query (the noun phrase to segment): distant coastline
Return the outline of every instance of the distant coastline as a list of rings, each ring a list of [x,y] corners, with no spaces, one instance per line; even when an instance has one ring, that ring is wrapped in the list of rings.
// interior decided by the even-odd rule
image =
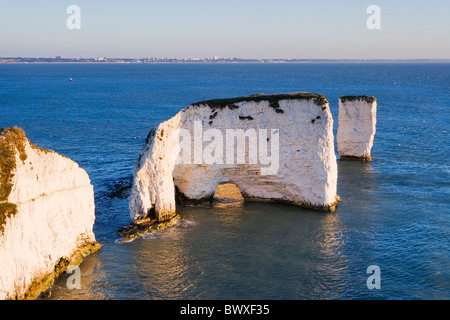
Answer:
[[[94,58],[65,58],[58,56],[54,58],[22,57],[0,57],[0,64],[11,63],[97,63],[101,64],[110,63],[179,63],[450,63],[450,59],[254,59],[232,58],[221,58],[217,57],[207,58],[161,58],[157,57],[143,58],[108,58],[104,57]]]

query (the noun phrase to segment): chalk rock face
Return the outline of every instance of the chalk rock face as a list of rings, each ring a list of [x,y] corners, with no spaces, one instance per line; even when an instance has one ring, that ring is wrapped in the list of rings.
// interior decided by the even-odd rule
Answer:
[[[334,211],[338,198],[336,194],[337,178],[337,164],[334,149],[333,121],[326,98],[318,94],[297,93],[278,95],[257,95],[246,97],[200,102],[189,106],[170,119],[151,131],[135,165],[133,186],[130,198],[130,209],[132,221],[137,221],[154,214],[159,221],[165,221],[175,215],[176,203],[211,203],[216,187],[223,183],[232,183],[238,186],[245,199],[278,201],[321,210]]]
[[[99,249],[100,245],[96,241],[92,230],[95,218],[93,188],[87,173],[73,161],[52,151],[39,148],[31,144],[22,130],[15,128],[2,130],[0,139],[0,299],[34,299],[51,285],[55,277],[67,269],[68,265],[77,265],[88,254]]]
[[[376,130],[376,115],[377,103],[375,97],[365,96],[346,96],[339,99],[339,112],[337,138],[338,150],[341,159],[351,159],[367,161],[371,161],[371,150],[373,143]]]

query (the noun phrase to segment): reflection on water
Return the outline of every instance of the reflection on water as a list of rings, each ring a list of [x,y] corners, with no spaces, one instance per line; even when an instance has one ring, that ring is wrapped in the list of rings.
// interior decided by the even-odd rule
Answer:
[[[212,214],[214,214],[214,218],[217,224],[214,228],[220,228],[224,227],[231,228],[231,227],[238,228],[241,221],[241,215],[245,214],[244,207],[244,202],[240,203],[227,203],[215,204],[213,207]]]
[[[182,218],[175,226],[155,232],[129,243],[111,244],[102,248],[98,256],[103,255],[101,266],[95,256],[89,257],[83,265],[83,290],[68,290],[63,279],[58,280],[53,293],[52,299],[88,299],[93,298],[150,299],[295,299],[323,297],[322,279],[326,286],[337,283],[345,284],[345,257],[342,252],[343,239],[338,216],[306,210],[294,206],[251,202],[239,207],[221,208],[182,207],[178,209]],[[331,290],[328,298],[339,298],[340,290]],[[123,283],[127,284],[128,288],[123,288]],[[122,282],[122,289],[117,287]]]
[[[83,265],[83,289],[76,291],[65,288],[64,279],[57,281],[52,298],[56,299],[101,298],[130,299],[338,299],[350,296],[365,289],[365,268],[361,267],[361,273],[355,273],[353,263],[355,252],[349,252],[349,246],[353,245],[345,229],[340,212],[350,205],[357,209],[357,213],[351,217],[350,221],[367,214],[364,205],[373,201],[372,177],[375,173],[370,164],[339,162],[340,185],[344,187],[342,201],[336,213],[323,213],[288,205],[269,203],[224,201],[222,206],[214,205],[210,207],[181,207],[177,209],[182,218],[172,227],[157,231],[128,243],[109,243],[98,254],[88,258]],[[363,229],[358,236],[360,240],[369,242],[368,235]],[[365,217],[363,223],[357,222],[363,227],[370,227],[371,220]],[[96,257],[101,257],[102,265]]]
[[[320,245],[322,250],[322,254],[327,255],[338,255],[342,254],[343,240],[342,233],[340,229],[339,220],[337,214],[327,214],[322,218],[321,225],[321,230],[320,237],[316,240]]]
[[[327,299],[338,299],[343,298],[344,290],[348,285],[347,275],[348,262],[343,251],[345,245],[343,235],[340,224],[339,218],[337,214],[326,214],[321,221],[321,227],[317,235],[316,242],[320,251],[317,253],[324,262],[317,265],[317,271],[320,285],[315,290],[320,296],[320,292],[328,292]]]
[[[97,252],[87,257],[79,267],[80,273],[80,279],[81,289],[69,289],[68,282],[73,283],[79,279],[73,281],[74,272],[70,273],[63,273],[55,282],[52,288],[52,293],[49,299],[53,299],[90,300],[99,300],[107,298],[105,294],[101,290],[97,290],[97,285],[100,281],[106,284],[102,279],[105,279],[106,274],[102,268],[102,263],[99,257],[99,252]]]
[[[133,260],[135,264],[135,277],[138,279],[143,291],[151,292],[151,299],[173,299],[181,296],[190,288],[196,284],[196,271],[195,264],[189,257],[184,249],[182,240],[179,238],[180,233],[176,231],[168,231],[165,235],[158,239],[147,239],[143,241],[140,246],[134,248],[134,253]],[[177,226],[172,228],[172,230],[178,230]]]

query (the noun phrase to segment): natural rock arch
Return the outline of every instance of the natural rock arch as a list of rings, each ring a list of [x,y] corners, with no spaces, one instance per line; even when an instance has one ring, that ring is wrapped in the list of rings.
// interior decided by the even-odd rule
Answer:
[[[334,148],[333,121],[326,97],[317,94],[297,93],[276,95],[257,95],[237,98],[205,101],[191,105],[151,131],[134,167],[134,179],[130,201],[131,220],[138,221],[148,217],[154,213],[158,221],[166,221],[175,215],[176,202],[210,203],[217,186],[221,183],[231,182],[237,185],[246,199],[278,201],[326,211],[334,211],[338,200],[336,192],[337,182],[337,164]],[[220,150],[220,137],[223,137],[222,152]],[[188,151],[186,146],[191,147],[193,152]],[[239,152],[246,149],[245,155]]]

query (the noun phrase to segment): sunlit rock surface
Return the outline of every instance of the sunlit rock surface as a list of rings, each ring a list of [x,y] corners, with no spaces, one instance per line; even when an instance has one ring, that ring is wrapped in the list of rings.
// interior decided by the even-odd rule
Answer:
[[[0,135],[0,268],[0,299],[34,299],[51,285],[55,277],[66,270],[68,266],[79,264],[86,255],[99,249],[100,245],[96,241],[93,231],[94,216],[94,200],[93,187],[86,172],[73,161],[52,151],[39,148],[29,142],[23,131],[17,128],[3,129]]]
[[[134,167],[134,180],[129,203],[132,221],[137,221],[153,216],[159,221],[165,221],[175,215],[177,203],[211,203],[217,186],[222,183],[232,183],[238,186],[245,200],[272,200],[327,211],[334,211],[338,198],[336,193],[337,179],[337,164],[334,148],[333,121],[326,98],[317,94],[298,93],[278,95],[257,95],[246,97],[199,102],[189,106],[151,131]],[[255,131],[258,136],[255,143],[248,143],[249,139],[237,138],[234,144],[227,144],[227,130],[241,129],[245,132]],[[247,141],[246,146],[245,164],[239,161],[238,148],[243,140]],[[192,152],[187,154],[180,144],[186,145],[186,140],[190,140]],[[256,146],[258,150],[258,156],[255,162],[251,155],[251,148]],[[222,157],[217,142],[221,136],[224,142]],[[266,148],[270,159],[261,155]],[[267,136],[261,134],[267,130]],[[211,157],[215,162],[211,164]]]
[[[376,119],[377,103],[375,97],[365,96],[346,96],[339,99],[339,107],[338,126],[337,137],[338,151],[341,159],[350,159],[368,161],[372,161],[371,150],[373,143],[376,130]]]

